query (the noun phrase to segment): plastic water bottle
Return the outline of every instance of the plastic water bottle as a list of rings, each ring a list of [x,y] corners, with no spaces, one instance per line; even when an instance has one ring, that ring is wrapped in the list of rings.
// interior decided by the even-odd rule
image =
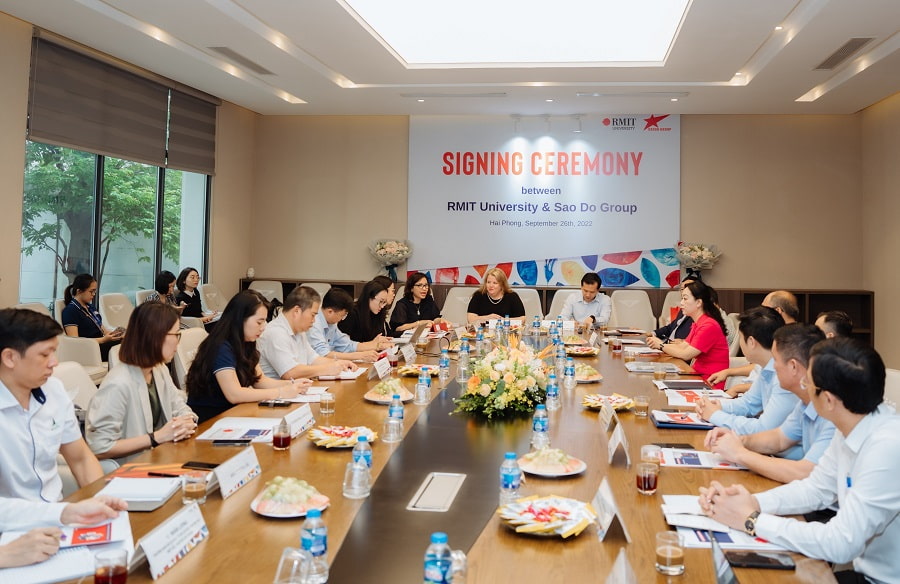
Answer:
[[[397,418],[403,421],[404,415],[404,407],[399,395],[395,393],[392,397],[392,401],[391,402],[388,409],[388,417]]]
[[[327,528],[321,517],[321,511],[317,509],[312,509],[307,512],[307,517],[301,528],[301,548],[311,554],[312,560],[307,581],[311,584],[323,584],[328,581],[329,569],[327,561]]]
[[[448,351],[446,348],[442,348],[439,360],[439,377],[442,382],[446,381],[450,376],[450,361]]]
[[[421,370],[423,374],[425,383],[429,390],[431,389],[432,381],[430,370],[427,366],[423,366]]]
[[[551,371],[548,377],[548,381],[546,389],[546,409],[549,411],[555,411],[560,408],[559,393],[559,389],[555,373]]]
[[[555,321],[551,321],[549,327],[549,334],[551,338],[555,338],[556,337],[558,333],[557,326]]]
[[[420,372],[418,378],[415,388],[415,398],[414,403],[418,405],[424,405],[428,403],[430,392],[430,388],[428,383],[430,375],[424,367]]]
[[[476,353],[479,357],[483,357],[485,353],[484,342],[484,338],[483,329],[479,326],[476,332],[476,338],[475,347]]]
[[[465,383],[469,376],[468,370],[470,357],[469,352],[469,345],[467,341],[461,341],[460,350],[458,356],[457,381],[461,384]]]
[[[559,315],[556,320],[557,328],[558,332],[562,330],[564,326],[564,322],[562,317],[563,316]]]
[[[557,342],[556,347],[555,367],[556,371],[557,378],[562,378],[565,372],[566,356],[565,345],[561,342]]]
[[[511,329],[511,324],[510,317],[507,313],[504,317],[503,322],[504,329],[506,333],[509,333]]]
[[[532,335],[536,336],[540,334],[541,323],[541,319],[539,315],[535,315],[533,319],[532,326]]]
[[[536,406],[532,424],[533,430],[531,442],[534,449],[540,449],[550,445],[549,430],[549,419],[546,407],[543,403]]]
[[[424,558],[424,584],[447,584],[452,582],[451,577],[452,552],[448,544],[448,537],[446,533],[442,532],[436,532],[431,535],[431,542],[426,551]]]
[[[367,437],[363,435],[358,437],[357,444],[353,447],[352,454],[352,460],[355,462],[363,462],[368,468],[372,468],[372,450]]]
[[[503,505],[514,502],[519,498],[519,490],[521,483],[522,472],[517,461],[515,452],[507,452],[500,468],[500,481],[499,504]]]
[[[502,346],[506,346],[508,341],[508,336],[507,336],[503,322],[503,319],[498,319],[495,325],[495,341],[497,345]]]
[[[563,385],[565,389],[574,389],[576,385],[575,372],[575,366],[574,361],[572,357],[568,357],[566,361]]]

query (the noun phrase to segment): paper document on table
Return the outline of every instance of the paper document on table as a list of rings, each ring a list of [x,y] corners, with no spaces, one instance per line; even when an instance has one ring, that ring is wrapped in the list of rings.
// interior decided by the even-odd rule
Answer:
[[[366,372],[367,368],[360,367],[355,370],[350,371],[348,370],[343,371],[338,375],[322,375],[318,376],[319,381],[332,380],[354,380]]]
[[[701,390],[712,391],[712,387],[706,383],[703,379],[668,379],[666,380],[654,380],[653,383],[661,390],[669,389],[678,390]]]
[[[647,344],[643,340],[636,338],[619,338],[619,339],[623,345],[628,345],[643,346]],[[607,337],[603,339],[605,343],[609,343],[610,339],[611,338]]]
[[[711,452],[688,449],[662,448],[661,452],[662,456],[662,466],[669,466],[685,468],[692,468],[726,470],[747,470],[742,466],[725,460],[717,454]]]
[[[714,531],[684,527],[676,527],[683,540],[685,548],[711,548],[710,534],[714,537],[719,545],[724,549],[739,549],[750,550],[779,551],[785,549],[762,538],[751,536],[743,532],[731,529],[726,532]]]
[[[300,394],[292,398],[284,400],[294,403],[316,403],[320,401],[321,394],[327,392],[329,386],[310,386],[307,390],[305,394]]]
[[[632,361],[624,363],[626,370],[633,373],[654,373],[658,365],[661,365],[666,373],[679,373],[680,369],[675,364],[669,363],[660,363],[648,362]]]
[[[165,502],[181,487],[181,478],[131,478],[115,477],[97,494],[124,499],[129,502],[129,507],[132,502]]]
[[[657,410],[652,410],[650,414],[651,419],[657,427],[666,428],[691,429],[705,429],[714,427],[714,425],[705,421],[696,413],[687,411],[681,412],[669,412]]]
[[[226,417],[217,421],[214,425],[198,436],[195,439],[208,441],[217,440],[251,440],[255,442],[271,442],[271,436],[274,425],[278,423],[279,419],[271,418],[243,417]]]
[[[723,400],[729,400],[733,398],[722,390],[665,390],[669,406],[680,407],[692,406],[702,398],[713,398]]]

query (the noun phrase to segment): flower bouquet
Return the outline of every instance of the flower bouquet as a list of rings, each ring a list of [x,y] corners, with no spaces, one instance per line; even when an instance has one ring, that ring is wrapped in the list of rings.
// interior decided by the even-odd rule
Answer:
[[[474,362],[473,373],[469,378],[461,396],[453,401],[457,406],[454,413],[463,412],[470,413],[490,419],[508,417],[533,412],[537,404],[544,402],[547,379],[544,364],[528,347],[517,348],[498,346],[483,358]]]
[[[699,270],[711,269],[717,261],[721,254],[716,245],[708,245],[701,243],[689,243],[679,242],[676,247],[676,255],[680,264],[686,271],[688,275],[693,275],[700,278]]]
[[[372,255],[386,270],[389,276],[393,281],[397,282],[397,275],[395,269],[411,255],[411,246],[408,241],[404,240],[381,239],[372,243],[369,248]]]

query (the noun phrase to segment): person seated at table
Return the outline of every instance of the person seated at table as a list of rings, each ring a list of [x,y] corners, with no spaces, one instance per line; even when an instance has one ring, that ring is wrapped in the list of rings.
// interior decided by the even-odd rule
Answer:
[[[608,323],[611,313],[611,302],[608,296],[598,291],[602,281],[595,272],[589,272],[582,276],[580,293],[569,294],[559,315],[565,320],[574,320],[587,329],[603,326]]]
[[[159,302],[170,305],[178,311],[180,316],[187,305],[182,301],[176,300],[175,290],[176,278],[174,274],[167,270],[163,270],[155,277],[154,291],[147,297],[146,302]],[[186,324],[182,323],[181,328],[187,328]]]
[[[391,346],[391,341],[383,336],[377,337],[372,341],[361,343],[354,341],[345,333],[338,328],[338,324],[345,318],[353,306],[353,300],[349,293],[339,288],[333,287],[327,291],[322,299],[321,305],[313,323],[307,333],[308,340],[314,351],[321,357],[326,357],[335,359],[358,360],[371,362],[375,361],[378,355],[378,350]]]
[[[407,278],[404,295],[396,304],[391,315],[391,328],[399,333],[414,329],[423,324],[428,325],[445,322],[436,303],[431,295],[430,284],[426,275],[420,272],[415,272]]]
[[[84,487],[104,475],[99,462],[82,437],[73,404],[60,380],[50,376],[58,362],[56,354],[62,327],[49,316],[27,309],[1,309],[0,314],[0,428],[4,429],[0,451],[0,496],[54,502],[62,499],[62,481],[59,475],[57,458],[61,453],[80,487]]]
[[[482,284],[472,296],[467,308],[467,319],[469,323],[503,318],[507,315],[511,318],[522,318],[526,316],[526,312],[520,297],[512,289],[504,272],[499,267],[487,270]]]
[[[705,446],[726,460],[738,463],[764,476],[783,483],[807,477],[831,442],[835,427],[827,418],[819,416],[807,390],[806,381],[810,351],[815,344],[824,339],[824,334],[815,326],[795,323],[781,328],[775,333],[772,351],[774,366],[781,386],[795,394],[800,399],[781,426],[739,437],[734,431],[723,428],[715,428],[709,431],[705,439]],[[772,456],[787,451],[796,445],[801,445],[802,457],[797,460]]]
[[[120,343],[124,335],[124,330],[118,329],[113,330],[104,325],[100,313],[92,306],[99,286],[97,282],[91,274],[80,274],[75,277],[71,285],[64,289],[64,300],[66,305],[62,313],[61,319],[66,334],[71,337],[79,337],[95,339],[99,343],[102,361],[108,361],[108,355],[111,348]]]
[[[272,399],[291,398],[306,391],[308,380],[298,383],[271,378],[263,374],[259,365],[260,356],[255,343],[266,328],[268,308],[264,298],[258,293],[250,290],[245,290],[235,295],[228,303],[217,326],[201,344],[188,372],[186,380],[188,406],[199,416],[199,421],[203,422],[222,413],[236,404]]]
[[[30,565],[46,561],[58,551],[62,532],[58,526],[65,525],[93,525],[116,518],[120,511],[127,510],[127,502],[118,498],[103,496],[95,497],[72,503],[51,503],[9,498],[0,498],[0,532],[30,529],[26,534],[4,545],[0,545],[0,568],[6,568]]]
[[[838,310],[832,310],[819,313],[815,321],[815,325],[825,333],[826,338],[831,338],[840,337],[849,338],[852,332],[853,324],[852,320],[846,312]]]
[[[120,464],[127,462],[145,450],[155,448],[161,443],[174,442],[188,438],[194,434],[196,427],[194,412],[187,406],[184,395],[175,385],[166,366],[174,357],[180,340],[179,317],[177,310],[167,304],[147,302],[136,307],[129,319],[128,334],[121,344],[118,363],[108,373],[88,407],[85,422],[86,439],[93,452],[101,459],[113,459]]]
[[[281,313],[269,323],[258,342],[260,353],[260,365],[264,374],[272,378],[289,380],[294,379],[301,379],[305,387],[309,382],[308,378],[316,376],[335,376],[346,370],[355,370],[359,367],[345,359],[327,358],[318,354],[311,345],[307,334],[315,321],[319,309],[320,299],[318,292],[308,286],[296,286],[285,298]]]
[[[685,340],[677,339],[668,343],[654,342],[653,336],[648,341],[648,345],[668,355],[687,361],[691,361],[691,367],[706,380],[711,374],[728,366],[729,362],[729,349],[726,337],[726,327],[719,308],[713,303],[712,289],[700,281],[692,281],[684,286],[682,292],[681,309],[693,322],[689,336]],[[722,389],[725,381],[712,385],[717,389]]]
[[[884,402],[885,366],[877,351],[853,339],[835,338],[818,343],[811,352],[810,365],[804,384],[814,408],[838,429],[832,442],[808,477],[753,495],[742,485],[725,486],[715,481],[700,490],[699,502],[705,514],[729,526],[801,554],[837,564],[853,563],[853,571],[836,572],[835,577],[839,583],[879,583],[896,582],[900,569],[900,482],[900,416]],[[826,523],[800,521],[780,515],[794,515],[835,505],[839,507],[836,514]]]
[[[384,286],[388,293],[387,303],[383,310],[385,319],[387,335],[387,336],[392,337],[399,336],[399,333],[391,328],[389,314],[394,303],[396,295],[396,284],[390,277],[383,275],[378,275],[373,278],[373,281],[380,283]]]
[[[197,289],[200,284],[200,277],[198,271],[191,267],[186,267],[179,274],[175,283],[178,290],[176,297],[177,302],[186,304],[181,315],[195,318],[199,318],[206,328],[207,332],[211,332],[216,323],[212,322],[218,313],[204,314],[200,295]]]
[[[686,316],[680,308],[670,323],[659,328],[647,335],[651,339],[657,339],[651,343],[648,338],[648,343],[652,346],[678,339],[684,339],[689,335],[693,320]],[[691,276],[686,276],[679,285],[679,292],[683,289],[686,284],[692,282]]]
[[[362,342],[378,341],[379,345],[384,344],[384,339],[390,338],[388,325],[385,319],[389,295],[388,290],[381,281],[372,280],[366,283],[346,318],[338,323],[339,329],[348,335],[353,341]]]
[[[740,315],[739,333],[742,352],[751,364],[761,366],[761,371],[749,390],[739,399],[722,400],[701,398],[696,405],[697,412],[704,418],[717,426],[733,429],[737,434],[744,435],[779,427],[800,400],[794,393],[781,387],[775,368],[772,348],[775,333],[785,324],[782,318],[773,308],[755,307]]]

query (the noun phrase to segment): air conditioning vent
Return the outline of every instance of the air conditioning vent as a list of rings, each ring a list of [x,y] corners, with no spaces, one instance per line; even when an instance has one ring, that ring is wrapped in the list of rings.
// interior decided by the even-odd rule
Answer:
[[[207,47],[208,49],[221,55],[230,61],[259,75],[274,75],[274,73],[270,71],[239,53],[228,47]]]
[[[873,37],[861,37],[850,39],[813,69],[815,70],[833,70],[874,39]]]

